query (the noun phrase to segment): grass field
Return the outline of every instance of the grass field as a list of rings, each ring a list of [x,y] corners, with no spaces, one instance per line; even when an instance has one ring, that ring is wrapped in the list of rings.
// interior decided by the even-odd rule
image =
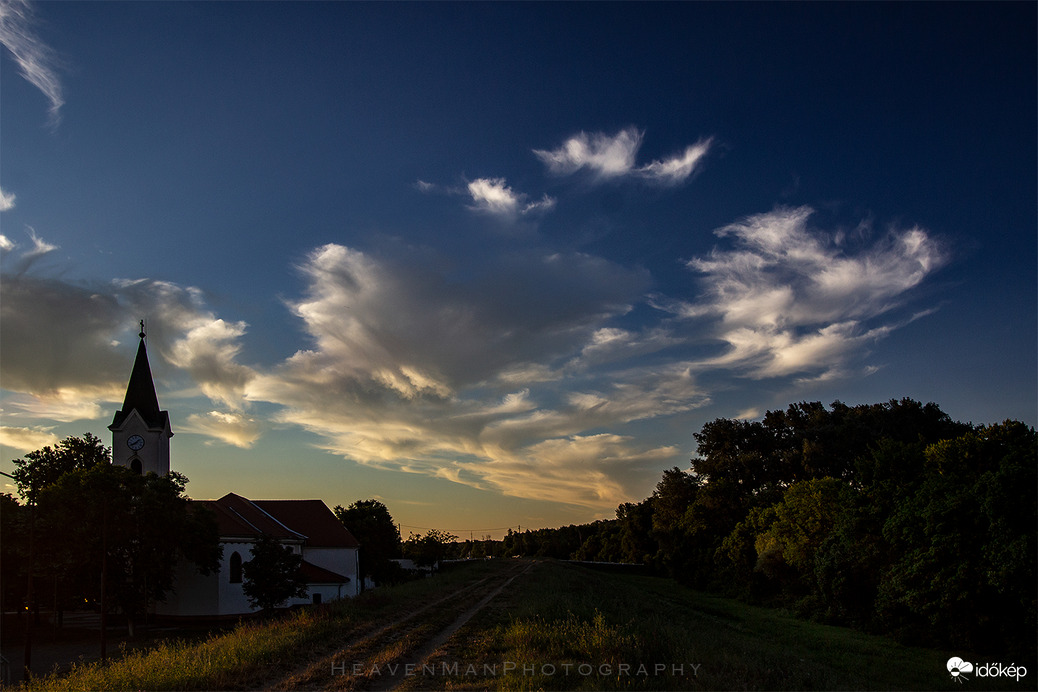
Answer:
[[[484,616],[459,632],[454,646],[434,661],[433,670],[450,672],[457,661],[459,674],[443,681],[417,678],[413,685],[479,689],[487,686],[511,689],[754,689],[777,690],[840,689],[949,689],[958,687],[945,669],[950,653],[910,647],[846,629],[805,622],[776,612],[684,589],[667,579],[601,573],[557,562],[536,571]],[[971,689],[1005,689],[1005,679],[998,685],[971,679]],[[492,669],[494,676],[477,674]]]
[[[971,678],[962,686],[949,675],[944,664],[954,654],[971,661],[968,652],[946,652],[902,646],[884,638],[799,620],[778,612],[694,592],[665,579],[600,572],[565,563],[543,562],[529,570],[480,610],[430,657],[413,666],[414,673],[392,681],[406,689],[751,689],[780,690],[837,689],[1035,689],[1033,667],[1022,680]],[[65,677],[38,679],[32,689],[251,689],[292,682],[291,671],[312,660],[319,675],[307,678],[306,688],[383,689],[389,681],[378,676],[325,675],[324,657],[349,646],[373,628],[402,616],[411,618],[399,627],[414,652],[473,602],[463,589],[475,582],[516,572],[514,560],[464,565],[431,579],[376,591],[319,613],[301,613],[274,623],[244,625],[235,631],[195,643],[166,643],[149,652],[135,653],[106,667],[81,666]],[[398,638],[366,659],[382,666],[409,660]],[[417,617],[404,615],[426,607]]]

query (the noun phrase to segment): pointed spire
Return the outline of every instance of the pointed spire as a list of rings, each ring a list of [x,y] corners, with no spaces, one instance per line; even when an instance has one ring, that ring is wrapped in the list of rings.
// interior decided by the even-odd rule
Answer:
[[[116,413],[113,426],[118,426],[132,410],[136,409],[139,414],[150,427],[162,427],[165,423],[167,414],[160,410],[146,349],[145,340],[144,323],[142,319],[139,345],[127,388],[121,411]]]

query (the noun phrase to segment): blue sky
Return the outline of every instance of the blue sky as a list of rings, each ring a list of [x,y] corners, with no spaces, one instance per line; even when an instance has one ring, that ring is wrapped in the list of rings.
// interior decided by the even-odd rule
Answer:
[[[161,404],[173,421],[173,466],[188,475],[191,496],[319,497],[334,505],[377,496],[404,526],[472,530],[563,525],[611,516],[618,503],[646,498],[666,467],[687,467],[700,426],[718,417],[752,418],[795,401],[870,403],[904,397],[935,402],[960,421],[1036,420],[1036,150],[1036,9],[1034,3],[707,4],[250,3],[4,3],[0,20],[0,290],[0,471],[27,451],[88,430],[102,438],[124,392],[143,317]]]

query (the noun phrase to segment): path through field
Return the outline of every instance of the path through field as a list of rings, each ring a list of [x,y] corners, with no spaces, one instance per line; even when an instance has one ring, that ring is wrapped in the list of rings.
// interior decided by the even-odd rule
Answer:
[[[524,561],[511,564],[505,569],[481,577],[477,575],[447,595],[401,614],[370,630],[357,633],[347,641],[331,643],[307,662],[266,687],[275,690],[394,690],[451,639],[452,635],[517,579],[527,573],[537,563]]]

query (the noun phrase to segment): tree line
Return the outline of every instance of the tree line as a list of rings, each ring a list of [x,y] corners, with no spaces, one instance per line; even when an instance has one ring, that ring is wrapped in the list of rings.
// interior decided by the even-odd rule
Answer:
[[[924,644],[1032,655],[1036,647],[1038,599],[1038,434],[1020,421],[981,426],[954,421],[935,404],[904,399],[869,405],[797,403],[753,421],[718,418],[694,434],[698,451],[689,468],[665,470],[651,497],[617,506],[614,519],[557,528],[509,532],[502,540],[466,540],[438,530],[403,540],[385,504],[363,499],[333,511],[361,543],[361,574],[379,585],[409,578],[393,560],[403,556],[427,567],[447,558],[532,556],[636,564],[690,586],[762,604],[786,607],[802,615]],[[188,559],[203,573],[219,568],[220,550],[212,517],[183,493],[187,479],[178,474],[141,476],[111,464],[109,451],[90,433],[26,455],[13,475],[25,504],[0,494],[1,578],[4,608],[45,605],[56,610],[91,603],[123,612],[131,623],[171,589],[176,561]],[[256,606],[272,607],[300,591],[280,546],[271,546],[268,567],[252,566],[255,575],[279,572],[286,576],[257,597]]]
[[[716,419],[694,434],[698,450],[689,470],[667,469],[650,498],[616,507],[616,519],[506,535],[503,541],[455,543],[458,554],[520,555],[639,564],[687,585],[762,604],[787,607],[800,615],[922,644],[1034,655],[1038,606],[1036,531],[1038,527],[1038,438],[1034,429],[1014,420],[988,426],[954,421],[935,404],[904,399],[869,405],[797,403],[753,421]]]

